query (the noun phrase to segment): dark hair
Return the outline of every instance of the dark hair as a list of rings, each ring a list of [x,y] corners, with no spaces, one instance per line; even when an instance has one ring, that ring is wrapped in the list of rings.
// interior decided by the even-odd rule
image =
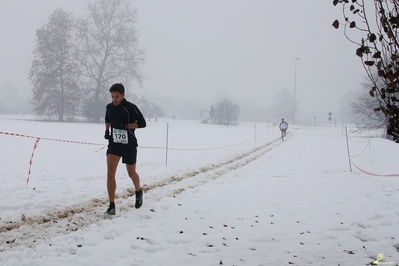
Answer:
[[[113,84],[109,90],[111,92],[120,92],[118,93],[123,94],[125,93],[125,89],[123,85],[124,84],[119,83],[114,83],[116,84]]]

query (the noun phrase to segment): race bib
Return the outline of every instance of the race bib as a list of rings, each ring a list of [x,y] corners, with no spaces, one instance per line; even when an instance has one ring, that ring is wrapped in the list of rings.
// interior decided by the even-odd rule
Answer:
[[[113,129],[113,142],[116,143],[128,144],[128,134],[127,130],[117,129]]]

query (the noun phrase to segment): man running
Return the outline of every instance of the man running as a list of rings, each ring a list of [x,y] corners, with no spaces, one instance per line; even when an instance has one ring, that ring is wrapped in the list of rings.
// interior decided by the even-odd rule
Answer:
[[[140,208],[143,203],[143,192],[140,185],[140,178],[136,171],[137,146],[138,146],[135,134],[135,128],[146,128],[146,121],[137,106],[125,99],[125,87],[120,83],[112,85],[109,90],[113,101],[106,106],[105,123],[105,137],[109,142],[107,152],[107,188],[110,205],[104,215],[116,215],[115,204],[116,180],[115,178],[117,167],[122,156],[122,163],[126,164],[126,168],[129,176],[132,180],[135,187],[135,193],[136,199],[135,204],[135,208]]]
[[[284,141],[284,137],[286,136],[286,132],[288,128],[288,123],[284,121],[284,118],[282,118],[280,124],[279,123],[279,128],[281,131],[282,140]]]

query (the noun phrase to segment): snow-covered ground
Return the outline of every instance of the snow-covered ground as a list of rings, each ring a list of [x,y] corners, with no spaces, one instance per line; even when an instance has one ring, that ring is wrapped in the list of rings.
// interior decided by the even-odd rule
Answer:
[[[149,123],[147,128],[137,130],[139,145],[137,169],[145,189],[144,204],[141,209],[134,209],[133,186],[122,163],[117,171],[117,216],[112,219],[104,219],[103,214],[107,206],[104,126],[100,124],[39,122],[16,116],[0,116],[0,138],[2,150],[0,157],[0,265],[243,265],[366,265],[374,262],[395,265],[399,263],[399,166],[398,162],[399,145],[368,132],[362,133],[348,127],[350,153],[353,164],[351,173],[344,127],[310,127],[291,125],[286,140],[281,142],[277,126],[259,123],[228,127],[202,124],[193,121],[165,120]],[[23,134],[41,139],[9,135],[4,133]],[[31,166],[30,160],[35,142],[37,144]],[[26,182],[30,165],[31,169],[29,183]],[[165,150],[167,135],[169,150]]]

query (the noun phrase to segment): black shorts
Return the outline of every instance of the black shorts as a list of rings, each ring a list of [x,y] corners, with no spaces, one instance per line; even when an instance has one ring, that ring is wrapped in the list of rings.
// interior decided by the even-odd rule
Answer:
[[[121,148],[119,145],[109,144],[108,147],[106,155],[110,154],[122,157],[122,163],[124,163],[130,165],[136,164],[137,156],[137,146],[129,147],[124,148],[126,147]]]
[[[281,132],[286,132],[288,130],[286,129],[281,129]]]

